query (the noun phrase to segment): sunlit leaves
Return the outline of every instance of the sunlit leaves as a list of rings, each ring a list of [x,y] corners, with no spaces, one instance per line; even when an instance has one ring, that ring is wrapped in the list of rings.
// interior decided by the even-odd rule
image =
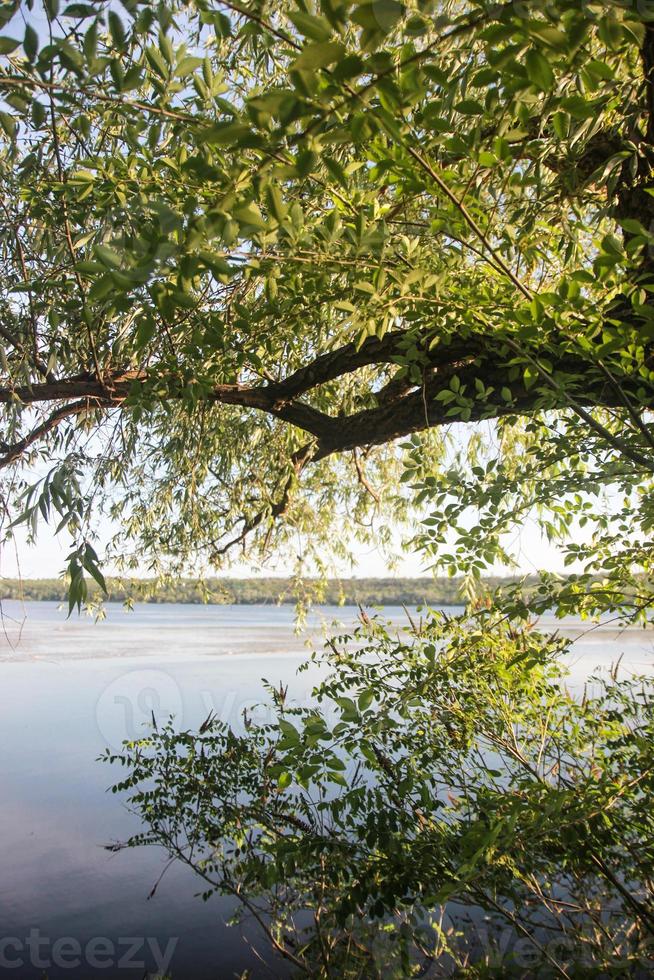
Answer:
[[[338,42],[326,41],[328,42],[319,42],[307,45],[303,48],[301,53],[292,63],[290,67],[290,71],[309,70],[313,70],[326,67],[337,61],[344,55],[345,51],[343,45]]]
[[[424,425],[511,417],[511,411],[570,409],[571,399],[602,400],[608,370],[638,402],[647,402],[651,371],[646,350],[652,328],[648,288],[639,271],[650,246],[645,155],[636,136],[644,121],[638,13],[561,3],[557,18],[500,7],[449,9],[384,0],[346,5],[330,0],[314,8],[279,4],[226,11],[143,4],[136,11],[78,3],[5,27],[1,119],[8,214],[2,253],[18,347],[7,342],[3,365],[7,387],[42,383],[49,370],[62,377],[142,372],[148,381],[131,387],[112,450],[86,449],[89,470],[106,458],[102,500],[129,518],[126,526],[155,564],[165,554],[180,562],[207,548],[216,561],[234,523],[252,527],[259,544],[268,546],[274,510],[291,460],[308,436],[250,411],[240,416],[211,402],[212,385],[276,383],[322,354],[351,343],[355,352],[398,331],[407,337],[391,358],[343,372],[301,397],[332,420],[382,408],[385,396],[421,398]],[[377,506],[354,469],[335,459],[304,471],[284,519],[333,548],[344,549],[328,525],[346,499],[359,533],[374,539],[366,513]],[[369,451],[395,517],[406,512],[407,496],[396,492],[398,455],[393,449]],[[18,439],[28,428],[29,413],[14,406],[8,425]],[[644,432],[627,412],[628,435],[643,450]],[[197,459],[186,452],[184,440],[191,429],[198,444]],[[628,315],[613,308],[623,288]],[[110,501],[109,485],[119,486],[121,503]],[[51,19],[52,45],[42,28]]]
[[[438,904],[450,901],[450,917],[472,905],[489,913],[486,936],[534,937],[531,968],[544,957],[533,923],[546,924],[551,936],[574,937],[575,951],[583,951],[585,967],[599,965],[618,948],[624,963],[637,962],[641,937],[646,936],[652,827],[650,753],[654,703],[650,678],[596,681],[582,699],[569,691],[560,659],[568,643],[488,610],[455,615],[425,610],[399,634],[382,621],[363,615],[360,629],[329,641],[328,674],[316,687],[310,707],[296,706],[282,690],[269,689],[269,717],[259,725],[247,716],[242,734],[209,717],[197,733],[179,731],[169,722],[104,759],[123,768],[115,789],[126,793],[146,826],[125,845],[160,844],[200,872],[208,892],[256,896],[279,935],[303,938],[289,946],[304,970],[318,977],[356,977],[372,953],[383,957],[384,975],[400,978],[415,975],[414,964],[433,946],[432,962],[466,961],[473,947],[465,930],[452,930],[447,945],[433,944],[433,919],[439,916]],[[604,912],[607,901],[621,913],[607,922]],[[512,955],[495,962],[511,976]],[[565,887],[566,904],[548,900]],[[553,943],[542,965],[551,966]]]
[[[526,68],[529,79],[543,91],[548,91],[552,88],[554,81],[554,74],[547,58],[536,49],[532,49],[527,53],[526,60]]]
[[[332,28],[326,18],[307,13],[301,10],[293,10],[288,12],[288,18],[301,34],[307,38],[317,42],[324,42],[330,38],[332,33]]]

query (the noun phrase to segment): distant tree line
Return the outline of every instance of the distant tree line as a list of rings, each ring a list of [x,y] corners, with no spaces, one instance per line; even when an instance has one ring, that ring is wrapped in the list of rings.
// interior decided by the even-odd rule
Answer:
[[[295,603],[299,600],[297,582],[287,578],[261,577],[257,578],[218,578],[202,581],[195,579],[180,579],[171,584],[155,585],[153,580],[107,580],[109,601],[145,601],[154,603],[227,604]],[[462,577],[444,578],[345,578],[325,581],[309,580],[303,583],[303,595],[313,601],[331,605],[456,605],[462,603]],[[0,582],[0,598],[30,601],[64,601],[67,596],[67,583],[62,579],[5,579]],[[490,590],[515,581],[510,578],[490,577],[484,580]]]

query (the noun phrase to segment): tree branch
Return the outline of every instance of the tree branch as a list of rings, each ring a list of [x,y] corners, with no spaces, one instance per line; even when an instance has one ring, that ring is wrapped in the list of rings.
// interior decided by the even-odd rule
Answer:
[[[363,447],[383,444],[429,427],[449,424],[461,417],[468,421],[534,412],[544,408],[621,407],[623,387],[608,383],[599,368],[593,377],[588,358],[567,354],[553,360],[549,397],[543,393],[543,386],[527,387],[522,379],[509,381],[512,346],[482,349],[482,336],[441,342],[431,351],[425,341],[417,347],[424,360],[423,384],[398,379],[398,397],[388,398],[389,386],[368,393],[377,399],[377,405],[345,416],[330,416],[297,397],[366,366],[391,364],[407,344],[416,344],[415,336],[397,330],[381,340],[371,338],[358,349],[352,343],[317,358],[279,382],[255,385],[218,384],[205,395],[205,403],[232,405],[263,412],[307,432],[314,440],[298,453],[302,458],[301,469],[310,461]],[[16,460],[29,445],[52,429],[59,418],[80,413],[91,401],[102,407],[121,406],[135,388],[149,383],[147,370],[126,370],[104,375],[102,383],[91,373],[55,381],[10,388],[0,388],[0,402],[31,404],[82,399],[59,409],[49,420],[11,448],[11,452],[0,459],[0,467]],[[448,389],[455,373],[468,415],[452,413],[454,400],[437,399],[438,394]],[[185,389],[184,378],[172,376],[164,380],[169,391],[162,399],[182,399]],[[569,375],[584,378],[584,393],[577,394],[564,380]],[[476,380],[484,382],[484,398],[476,394]],[[501,392],[510,389],[510,400]]]
[[[29,432],[24,438],[12,444],[1,443],[2,455],[0,455],[0,469],[14,462],[32,445],[54,429],[67,418],[75,416],[96,408],[103,407],[101,400],[96,401],[87,398],[80,401],[65,405],[56,410],[42,423]]]

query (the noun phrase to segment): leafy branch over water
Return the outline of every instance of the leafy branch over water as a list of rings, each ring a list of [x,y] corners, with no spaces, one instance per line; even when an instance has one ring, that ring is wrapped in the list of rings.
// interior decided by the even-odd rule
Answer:
[[[583,698],[567,691],[561,657],[569,644],[533,630],[517,629],[493,611],[451,617],[425,609],[425,616],[400,637],[382,620],[366,618],[354,636],[337,637],[326,652],[330,676],[316,688],[314,707],[299,708],[287,702],[283,691],[270,691],[277,715],[271,723],[256,726],[247,720],[239,733],[209,718],[199,732],[178,731],[172,723],[105,759],[128,769],[118,785],[147,827],[124,846],[159,844],[198,873],[205,899],[215,892],[238,898],[243,912],[256,917],[274,948],[302,974],[314,977],[529,976],[646,975],[654,939],[654,751],[654,683],[650,677],[596,680]]]

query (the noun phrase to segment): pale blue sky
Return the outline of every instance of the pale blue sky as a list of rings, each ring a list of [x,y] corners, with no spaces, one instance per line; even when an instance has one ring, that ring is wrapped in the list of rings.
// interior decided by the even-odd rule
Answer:
[[[28,546],[25,533],[20,527],[15,530],[15,541],[2,546],[0,553],[0,576],[7,578],[20,576],[24,578],[55,577],[63,570],[71,539],[63,532],[55,537],[49,528],[41,526],[37,546]],[[538,531],[531,522],[527,522],[517,537],[511,541],[511,550],[518,559],[521,572],[530,572],[544,568],[559,572],[563,567],[560,556],[554,547],[542,539]],[[345,576],[354,575],[359,577],[416,576],[427,574],[419,555],[407,554],[395,570],[391,571],[380,554],[374,549],[357,547],[355,551],[357,560],[357,567],[351,571],[346,565],[340,568],[339,573]],[[292,572],[291,564],[278,563],[275,567],[253,573],[259,575],[274,574],[284,575]],[[226,574],[233,576],[247,576],[253,574],[252,569],[245,564],[232,567]],[[400,540],[398,535],[398,554],[400,546]]]

